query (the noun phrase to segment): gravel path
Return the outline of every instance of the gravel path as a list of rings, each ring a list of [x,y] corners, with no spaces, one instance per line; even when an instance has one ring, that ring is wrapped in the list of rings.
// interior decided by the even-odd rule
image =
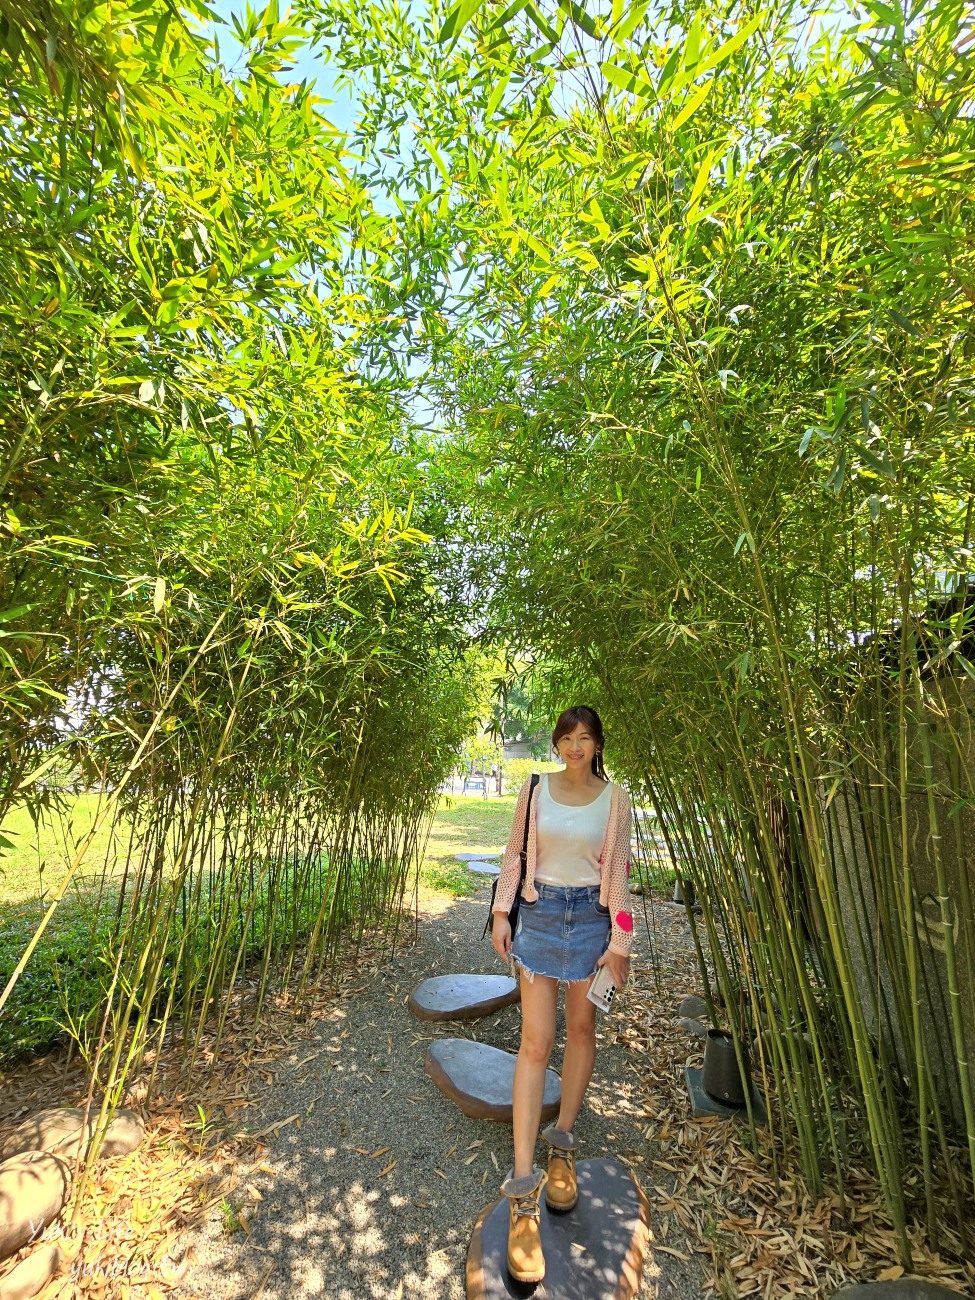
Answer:
[[[474,899],[453,901],[442,913],[421,915],[418,942],[363,978],[362,991],[310,1027],[308,1038],[279,1066],[276,1082],[261,1093],[246,1119],[251,1132],[298,1114],[302,1124],[283,1127],[257,1165],[237,1174],[227,1201],[243,1213],[247,1230],[234,1230],[233,1213],[216,1207],[190,1242],[189,1265],[179,1293],[182,1297],[281,1300],[315,1296],[331,1300],[463,1300],[466,1253],[473,1223],[481,1207],[497,1198],[499,1182],[510,1162],[510,1127],[466,1118],[434,1086],[421,1067],[432,1037],[465,1036],[516,1052],[520,1028],[517,1006],[479,1021],[439,1025],[416,1021],[405,1005],[410,992],[422,979],[435,974],[503,971],[487,940],[480,939],[487,902],[487,887]],[[596,1071],[577,1129],[582,1156],[610,1155],[628,1164],[647,1189],[667,1176],[650,1168],[653,1155],[645,1138],[643,1064],[616,1036],[639,1011],[629,993],[601,1025]],[[701,1295],[705,1268],[698,1254],[684,1261],[650,1243],[640,1300],[690,1300]],[[685,946],[683,919],[672,913],[657,926],[655,943],[662,963],[671,945]],[[687,1253],[695,1246],[670,1234],[666,1243]],[[558,1041],[552,1064],[560,1070],[562,1046]],[[674,1005],[689,990],[674,989]],[[647,961],[645,934],[639,944]],[[559,1041],[565,1035],[560,1012]]]

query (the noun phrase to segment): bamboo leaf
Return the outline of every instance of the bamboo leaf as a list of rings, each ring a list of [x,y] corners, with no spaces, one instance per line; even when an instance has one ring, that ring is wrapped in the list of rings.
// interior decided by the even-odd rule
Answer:
[[[900,328],[913,337],[919,339],[923,337],[922,333],[914,323],[907,317],[897,310],[890,308],[889,313],[890,317]]]
[[[31,611],[35,606],[32,604],[24,604],[19,606],[9,608],[0,612],[0,623],[9,622],[20,618]]]
[[[695,114],[710,94],[713,84],[713,78],[700,86],[683,106],[675,118],[672,124],[673,129],[676,130]]]
[[[605,62],[600,65],[600,70],[607,81],[618,88],[639,98],[648,99],[656,97],[653,86],[642,77],[615,64],[609,62]]]
[[[481,7],[483,0],[459,0],[448,12],[438,37],[438,43],[444,44],[455,37],[459,36],[468,23]]]
[[[18,790],[24,790],[35,783],[58,762],[61,757],[61,751],[57,750],[51,754],[37,767],[26,776],[21,779],[18,785]]]
[[[699,202],[710,179],[712,171],[717,161],[725,153],[725,144],[720,144],[707,154],[699,169],[688,200],[688,214],[691,218],[698,210]]]
[[[674,82],[674,89],[680,89],[688,80],[697,78],[719,67],[730,59],[760,27],[762,22],[761,16],[756,16],[743,26],[730,38],[710,54],[706,55],[685,73]]]
[[[424,137],[423,144],[429,154],[442,178],[449,185],[451,181],[450,173],[444,160],[434,142]]]
[[[874,471],[890,479],[896,479],[896,471],[886,456],[879,456],[862,443],[856,442],[856,446],[861,459]]]

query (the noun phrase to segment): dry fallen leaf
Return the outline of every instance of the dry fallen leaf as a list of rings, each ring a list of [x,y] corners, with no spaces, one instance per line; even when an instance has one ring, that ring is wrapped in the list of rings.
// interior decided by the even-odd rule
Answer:
[[[675,1257],[685,1262],[689,1262],[690,1256],[674,1248],[665,1245],[661,1243],[655,1243],[651,1249],[658,1250]]]

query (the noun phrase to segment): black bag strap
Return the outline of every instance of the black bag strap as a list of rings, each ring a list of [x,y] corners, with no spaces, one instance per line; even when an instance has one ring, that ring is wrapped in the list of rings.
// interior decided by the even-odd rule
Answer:
[[[538,773],[533,773],[530,779],[528,799],[527,803],[522,846],[520,853],[520,878],[516,901],[523,887],[527,869],[527,853],[532,799],[535,789],[539,782],[540,778]],[[482,934],[482,938],[487,936],[493,924],[493,907],[496,895],[499,878],[495,878],[492,884],[491,898],[488,917]]]
[[[521,868],[520,872],[519,893],[523,886],[527,870],[527,854],[530,822],[532,799],[535,789],[541,779],[538,773],[533,773],[530,780],[528,799],[527,803],[522,847],[520,855]]]

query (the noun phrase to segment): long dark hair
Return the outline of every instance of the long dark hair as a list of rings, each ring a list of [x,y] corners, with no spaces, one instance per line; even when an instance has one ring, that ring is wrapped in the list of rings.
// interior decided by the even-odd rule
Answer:
[[[588,728],[597,743],[597,750],[593,757],[592,768],[593,773],[604,781],[609,780],[606,776],[603,761],[604,735],[601,721],[595,710],[588,706],[581,705],[568,708],[560,714],[552,734],[552,748],[557,751],[558,742],[562,737],[571,733],[577,725],[582,724]]]

